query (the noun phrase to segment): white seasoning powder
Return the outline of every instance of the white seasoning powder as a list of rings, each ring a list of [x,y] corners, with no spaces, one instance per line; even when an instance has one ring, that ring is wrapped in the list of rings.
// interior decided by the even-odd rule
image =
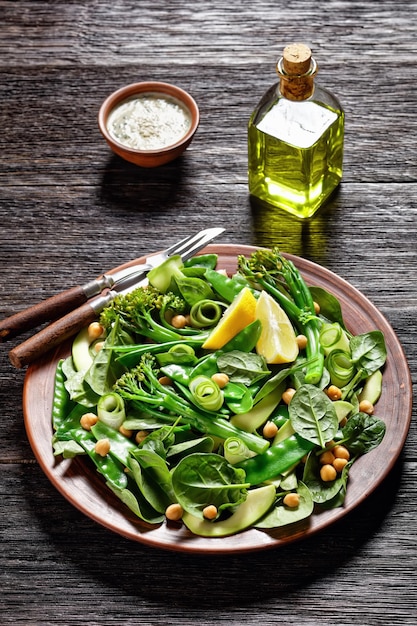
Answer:
[[[167,147],[176,143],[187,133],[191,126],[191,117],[189,112],[179,101],[172,97],[158,94],[147,93],[142,96],[130,98],[116,106],[110,114],[107,125],[108,132],[112,135],[115,140],[124,145],[138,150],[156,150]]]

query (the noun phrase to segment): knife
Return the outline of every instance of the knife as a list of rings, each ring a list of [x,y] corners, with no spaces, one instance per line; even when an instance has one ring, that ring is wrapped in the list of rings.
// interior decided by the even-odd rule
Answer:
[[[132,273],[132,268],[123,268],[111,290],[89,299],[83,304],[49,325],[45,328],[14,348],[8,353],[11,364],[18,368],[24,367],[60,344],[96,319],[100,312],[119,294],[128,292],[142,284],[147,273],[154,267],[158,266],[169,256],[173,256],[172,249],[176,251],[181,247],[180,255],[184,261],[190,258],[226,229],[220,228],[213,228],[201,231],[192,237],[188,237],[161,253],[147,257],[145,263],[134,265],[135,269]],[[171,253],[167,255],[167,250],[171,250]]]

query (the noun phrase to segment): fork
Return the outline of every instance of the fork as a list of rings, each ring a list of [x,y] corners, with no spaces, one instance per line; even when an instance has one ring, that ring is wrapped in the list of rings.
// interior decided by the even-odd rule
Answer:
[[[31,363],[36,359],[57,346],[95,320],[101,311],[119,294],[128,292],[144,283],[145,276],[150,270],[159,265],[171,256],[179,254],[184,262],[194,255],[225,230],[224,228],[209,228],[201,231],[193,236],[187,237],[159,253],[150,255],[145,259],[145,263],[137,264],[111,272],[83,287],[77,287],[70,290],[84,290],[84,298],[85,302],[14,348],[9,353],[9,358],[13,366],[20,368]],[[48,300],[58,300],[61,294],[60,294],[2,321],[0,328],[10,328],[15,334],[22,331],[24,325],[26,330],[39,324],[39,314],[43,314],[45,303],[48,309]],[[104,293],[99,292],[108,285],[112,286],[111,290]],[[94,289],[99,291],[95,297],[88,297]]]

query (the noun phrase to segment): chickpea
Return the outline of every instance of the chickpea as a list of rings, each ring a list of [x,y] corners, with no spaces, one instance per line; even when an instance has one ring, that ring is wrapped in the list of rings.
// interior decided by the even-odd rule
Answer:
[[[212,375],[211,378],[219,387],[221,389],[222,389],[226,386],[229,381],[230,380],[228,375],[224,373],[219,372]]]
[[[129,429],[126,429],[122,424],[118,429],[121,434],[128,438],[132,437],[133,431]]]
[[[292,388],[288,388],[283,392],[282,397],[283,402],[288,405],[296,392],[296,390]]]
[[[347,459],[339,458],[335,458],[335,459],[332,464],[338,473],[342,472],[343,468],[345,467],[348,462],[348,460]]]
[[[149,434],[148,431],[142,430],[140,431],[138,431],[135,437],[135,440],[138,445],[144,441],[144,440],[147,436]]]
[[[374,411],[374,406],[370,401],[366,400],[362,400],[359,405],[359,411],[367,414],[372,415]]]
[[[109,452],[111,447],[109,439],[105,438],[98,440],[97,442],[94,449],[97,454],[103,457],[105,457],[108,453]]]
[[[288,507],[291,508],[296,508],[299,506],[300,502],[300,498],[299,494],[290,492],[292,493],[287,493],[283,499],[283,504]]]
[[[168,520],[175,521],[179,521],[182,517],[184,512],[182,506],[178,503],[173,503],[167,507],[165,511],[165,515]]]
[[[96,353],[98,353],[103,349],[104,345],[104,341],[99,341],[95,343],[93,348]]]
[[[218,511],[215,505],[207,505],[203,510],[203,517],[209,520],[213,520],[217,517]]]
[[[90,343],[96,340],[102,336],[104,332],[104,328],[100,323],[96,321],[89,324],[87,331],[89,340],[90,340]]]
[[[321,479],[325,482],[329,482],[334,480],[337,476],[337,474],[336,470],[333,465],[329,464],[326,464],[321,467],[320,471],[320,475]]]
[[[333,453],[336,458],[340,458],[348,460],[350,459],[350,454],[348,450],[345,446],[340,445],[336,445],[333,449]]]
[[[275,423],[271,421],[267,421],[263,428],[263,437],[267,439],[272,439],[276,435],[278,431],[278,427]]]
[[[318,315],[320,312],[320,305],[316,302],[314,302],[314,310],[316,315]]]
[[[296,337],[297,344],[299,349],[302,350],[306,348],[308,341],[307,337],[304,335],[301,334]]]
[[[163,376],[159,378],[158,381],[161,385],[165,385],[166,386],[171,384],[172,382],[170,378],[166,376]]]
[[[319,460],[321,465],[332,464],[334,463],[335,457],[332,451],[329,450],[324,452],[320,455]]]
[[[342,392],[340,388],[335,385],[330,385],[327,390],[327,396],[333,401],[335,401],[340,400],[342,396]]]
[[[81,417],[80,422],[80,424],[82,428],[88,431],[90,431],[92,426],[97,423],[98,419],[97,415],[91,412],[87,413],[86,413]]]
[[[175,328],[179,329],[183,329],[187,325],[187,321],[185,316],[181,314],[177,314],[172,317],[171,321],[171,325]]]

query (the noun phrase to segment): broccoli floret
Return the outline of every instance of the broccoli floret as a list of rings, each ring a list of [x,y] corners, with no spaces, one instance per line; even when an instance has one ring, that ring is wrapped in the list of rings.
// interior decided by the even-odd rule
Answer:
[[[137,288],[128,294],[119,294],[102,312],[100,316],[100,322],[105,329],[110,329],[118,318],[121,325],[128,333],[148,338],[161,343],[180,339],[181,335],[166,323],[166,315],[168,311],[176,314],[183,313],[187,310],[187,305],[183,298],[171,292],[163,294],[157,289],[151,286]]]

